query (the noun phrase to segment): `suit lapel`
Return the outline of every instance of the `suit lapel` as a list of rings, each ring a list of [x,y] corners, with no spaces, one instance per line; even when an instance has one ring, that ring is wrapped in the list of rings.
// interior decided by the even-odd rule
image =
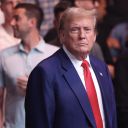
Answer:
[[[97,78],[101,93],[102,97],[103,106],[104,110],[105,118],[106,127],[110,127],[111,126],[107,126],[110,124],[108,119],[109,115],[107,114],[109,114],[109,110],[108,105],[106,102],[107,96],[108,94],[106,90],[105,92],[106,88],[106,85],[104,81],[105,78],[103,77],[107,77],[103,75],[105,74],[101,71],[99,71],[101,70],[96,67],[100,67],[93,61],[92,62],[90,58],[91,64],[95,73],[96,77]]]
[[[62,66],[64,70],[63,74],[64,74],[65,79],[66,79],[68,84],[72,90],[78,101],[82,108],[90,123],[91,123],[93,127],[96,127],[95,120],[94,122],[94,117],[92,113],[92,112],[88,98],[87,94],[81,81],[73,65],[70,60],[64,52],[64,51],[62,52],[66,55],[62,57],[63,56],[59,57],[61,58]],[[62,55],[64,54],[60,54]]]

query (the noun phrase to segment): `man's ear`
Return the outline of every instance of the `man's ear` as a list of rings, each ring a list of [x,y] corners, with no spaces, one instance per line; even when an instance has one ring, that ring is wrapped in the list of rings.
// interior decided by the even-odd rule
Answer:
[[[98,34],[97,30],[95,30],[94,35],[95,33],[94,38],[94,42],[95,42]]]
[[[95,32],[94,39],[94,43],[96,40],[97,34]]]
[[[61,44],[63,44],[65,35],[63,30],[58,30],[58,34],[60,41]]]
[[[34,18],[32,18],[28,21],[30,22],[30,26],[33,26],[31,27],[36,26],[37,22],[38,21]]]

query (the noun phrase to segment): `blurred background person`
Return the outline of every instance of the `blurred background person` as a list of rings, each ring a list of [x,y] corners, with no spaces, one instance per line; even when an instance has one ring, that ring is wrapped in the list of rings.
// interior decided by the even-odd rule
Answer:
[[[0,7],[4,15],[4,21],[0,26],[0,50],[2,50],[11,46],[15,45],[20,42],[20,39],[15,38],[14,35],[13,29],[11,25],[10,24],[12,18],[13,12],[13,10],[16,5],[17,4],[23,2],[23,0],[0,0],[1,4]]]
[[[22,3],[23,4],[19,4],[14,8],[14,12],[13,17],[11,23],[12,26],[14,31],[14,34],[16,37],[21,39],[21,43],[18,44],[5,50],[0,53],[0,105],[2,106],[3,102],[2,101],[3,97],[4,89],[6,89],[5,110],[5,128],[25,128],[24,100],[25,96],[28,77],[31,71],[41,60],[46,58],[55,52],[55,51],[59,48],[45,43],[43,39],[40,34],[40,28],[43,18],[43,13],[42,9],[37,6],[32,4]],[[2,108],[0,112],[2,113]]]
[[[76,6],[78,7],[82,7],[86,9],[90,9],[88,10],[92,9],[96,9],[98,13],[97,12],[97,16],[98,20],[102,20],[106,13],[106,0],[74,0]]]
[[[64,11],[68,8],[73,6],[74,4],[69,0],[63,0],[59,2],[55,5],[54,10],[54,18],[53,23],[54,27],[48,31],[49,32],[45,35],[44,40],[48,43],[59,46],[61,46],[61,44],[58,36],[58,32],[59,22],[62,15]]]
[[[14,33],[12,27],[10,23],[12,18],[13,12],[13,10],[16,5],[17,4],[22,2],[24,0],[0,0],[0,51],[4,50],[4,49],[15,45],[19,43],[20,41],[20,39],[14,37]],[[0,113],[0,128],[1,128],[3,124],[4,116],[3,117],[2,113]],[[2,111],[4,112],[4,106],[0,106]],[[4,97],[5,99],[5,94],[6,95],[4,91]],[[4,99],[0,99],[3,100],[4,100]]]
[[[53,27],[53,21],[54,17],[53,10],[55,5],[60,1],[63,1],[61,0],[24,0],[29,3],[34,3],[41,7],[43,9],[44,13],[44,21],[41,26],[41,35],[44,36],[45,36],[45,35],[48,31],[50,29]]]
[[[128,45],[128,22],[122,22],[124,23],[120,23],[114,26],[110,33],[110,34],[107,40],[107,44],[109,48],[114,64],[118,58],[123,51],[125,51],[128,47],[125,45]]]

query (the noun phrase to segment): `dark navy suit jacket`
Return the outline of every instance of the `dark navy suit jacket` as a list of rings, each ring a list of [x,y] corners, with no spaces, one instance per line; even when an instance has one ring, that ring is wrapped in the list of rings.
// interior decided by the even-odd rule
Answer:
[[[82,83],[73,65],[63,49],[60,49],[53,55],[40,63],[32,72],[29,78],[28,85],[25,102],[26,120],[26,128],[96,128],[96,126],[90,105],[86,92]],[[92,66],[96,76],[99,83],[100,88],[102,96],[104,110],[105,116],[105,120],[106,128],[117,128],[116,123],[116,112],[115,101],[112,82],[106,66],[104,63],[98,60],[91,56],[90,57],[90,62]]]

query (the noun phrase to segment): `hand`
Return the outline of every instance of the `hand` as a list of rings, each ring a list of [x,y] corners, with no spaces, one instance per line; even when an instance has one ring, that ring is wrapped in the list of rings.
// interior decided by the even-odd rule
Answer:
[[[26,90],[27,86],[28,78],[27,76],[19,76],[17,79],[17,86],[21,93],[24,95],[26,94]]]
[[[115,70],[114,66],[109,64],[108,67],[108,69],[112,78],[116,77],[115,76]]]

